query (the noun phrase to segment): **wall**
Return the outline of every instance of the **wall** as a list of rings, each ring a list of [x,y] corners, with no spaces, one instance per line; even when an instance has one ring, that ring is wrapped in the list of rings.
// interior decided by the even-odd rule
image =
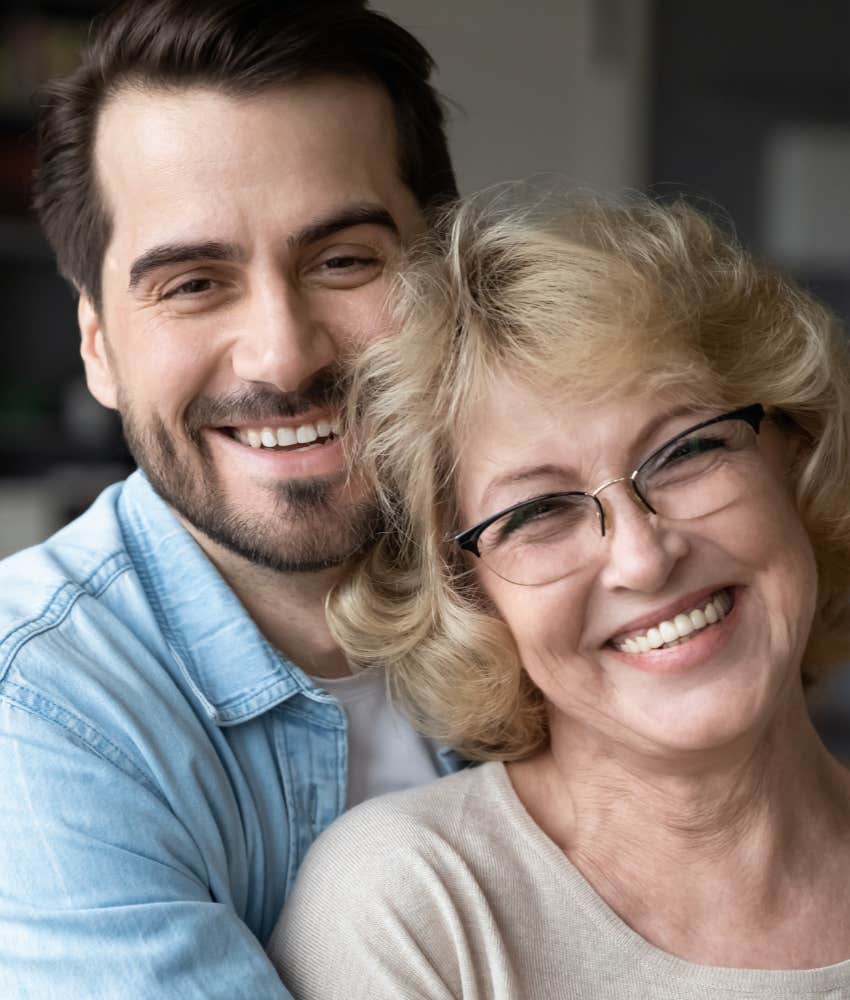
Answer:
[[[374,6],[406,26],[426,44],[439,65],[438,85],[442,92],[459,103],[450,132],[461,187],[466,192],[500,180],[543,171],[564,172],[583,185],[612,190],[644,184],[646,177],[647,91],[650,25],[650,0],[534,0],[522,6],[511,0],[375,0]]]

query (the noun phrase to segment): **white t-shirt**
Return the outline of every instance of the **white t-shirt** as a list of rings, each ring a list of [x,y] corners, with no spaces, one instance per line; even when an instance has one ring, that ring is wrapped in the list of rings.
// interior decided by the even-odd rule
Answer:
[[[623,922],[525,811],[502,764],[490,763],[443,779],[428,786],[365,803],[330,826],[308,854],[286,908],[270,940],[268,953],[297,1000],[730,1000],[849,1000],[850,961],[814,970],[771,971],[711,967],[693,964],[655,948]]]
[[[441,773],[436,764],[436,747],[430,740],[418,734],[404,716],[400,714],[388,700],[384,673],[380,670],[368,670],[340,678],[313,678],[315,684],[334,696],[346,712],[348,719],[348,776],[346,798],[346,809],[377,795],[405,789],[435,780]]]

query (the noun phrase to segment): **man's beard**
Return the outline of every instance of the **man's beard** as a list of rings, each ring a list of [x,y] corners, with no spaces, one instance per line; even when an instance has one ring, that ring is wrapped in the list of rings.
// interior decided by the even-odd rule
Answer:
[[[143,470],[154,490],[192,526],[216,543],[256,565],[282,573],[314,572],[341,565],[369,545],[377,534],[380,519],[374,502],[347,498],[345,474],[288,481],[268,481],[266,515],[241,510],[225,492],[201,430],[212,425],[251,424],[259,427],[271,417],[293,417],[316,406],[336,408],[342,395],[340,374],[337,370],[320,373],[303,393],[283,393],[255,387],[224,398],[199,397],[186,409],[185,430],[193,453],[187,454],[156,413],[143,424],[124,395],[119,392],[119,409],[126,442],[138,466]]]

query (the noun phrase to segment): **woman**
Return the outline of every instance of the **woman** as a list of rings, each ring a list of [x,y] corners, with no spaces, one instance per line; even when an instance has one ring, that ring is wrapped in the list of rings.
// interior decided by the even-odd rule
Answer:
[[[328,830],[312,852],[270,945],[272,957],[298,1000],[341,998],[579,998],[850,997],[850,775],[821,745],[808,716],[804,690],[848,654],[850,570],[850,359],[841,333],[828,313],[683,204],[665,208],[640,199],[620,206],[549,197],[531,208],[510,209],[504,194],[463,204],[407,273],[401,294],[402,334],[376,346],[356,381],[361,461],[378,479],[392,528],[331,604],[335,628],[353,661],[386,667],[392,691],[423,731],[486,763],[431,786],[366,803]]]

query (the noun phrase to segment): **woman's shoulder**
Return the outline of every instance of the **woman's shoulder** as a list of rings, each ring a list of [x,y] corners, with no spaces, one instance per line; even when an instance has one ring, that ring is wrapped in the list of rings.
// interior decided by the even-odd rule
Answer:
[[[413,996],[451,997],[461,995],[464,969],[475,969],[475,955],[492,953],[491,924],[476,858],[494,858],[488,847],[488,827],[504,828],[493,815],[508,780],[503,764],[488,763],[416,788],[371,799],[344,814],[320,836],[309,851],[283,913],[268,944],[268,954],[295,996],[330,998],[399,996],[402,982]],[[460,941],[457,926],[465,928]]]
[[[397,890],[392,873],[407,872],[405,879],[423,889],[425,885],[468,869],[482,853],[504,857],[517,841],[511,834],[511,785],[503,763],[489,762],[440,779],[426,785],[369,799],[348,811],[325,830],[311,847],[298,875],[302,885],[320,882],[326,886],[336,878],[355,879],[363,886],[380,884],[387,893]]]
[[[310,853],[326,857],[340,849],[350,859],[353,845],[367,842],[372,859],[380,853],[400,853],[420,850],[427,845],[441,844],[459,846],[477,831],[479,817],[489,816],[491,821],[504,795],[504,784],[508,779],[503,764],[495,762],[470,767],[422,786],[392,793],[368,800],[350,810],[332,824],[319,838]]]

